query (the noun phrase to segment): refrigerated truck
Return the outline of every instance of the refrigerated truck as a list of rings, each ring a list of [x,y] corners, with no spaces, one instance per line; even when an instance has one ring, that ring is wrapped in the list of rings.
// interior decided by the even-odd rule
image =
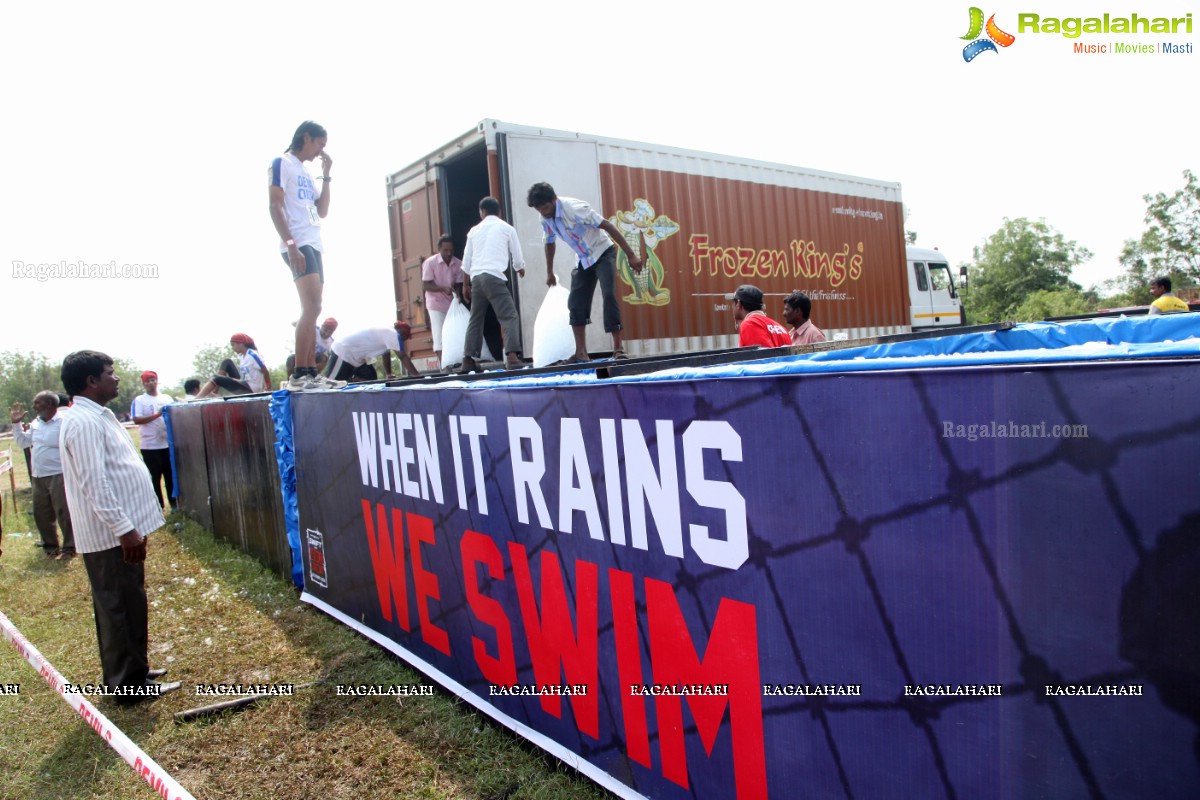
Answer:
[[[832,339],[859,338],[962,323],[961,307],[948,261],[936,251],[906,247],[900,184],[671,147],[485,120],[472,130],[387,177],[387,184],[397,318],[409,322],[414,332],[412,350],[418,358],[431,352],[420,267],[444,232],[452,236],[461,257],[468,230],[479,222],[477,202],[489,194],[500,200],[503,217],[517,229],[527,265],[525,278],[510,274],[521,318],[525,353],[531,353],[534,318],[547,290],[540,215],[525,202],[530,185],[548,181],[559,195],[584,199],[612,222],[646,263],[637,275],[619,249],[617,291],[622,307],[625,350],[631,355],[671,354],[737,346],[731,306],[724,298],[742,283],[754,283],[766,294],[766,313],[781,320],[783,299],[794,290],[804,290],[813,301],[812,320]],[[601,296],[596,292],[587,339],[589,352],[603,352],[612,346],[601,324]],[[559,283],[568,286],[575,259],[569,247],[557,246],[554,267]]]

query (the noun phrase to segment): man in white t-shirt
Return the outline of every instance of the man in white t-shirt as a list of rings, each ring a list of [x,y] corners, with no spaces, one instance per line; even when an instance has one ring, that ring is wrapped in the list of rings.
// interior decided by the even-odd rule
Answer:
[[[509,288],[507,274],[510,264],[520,277],[525,277],[525,264],[518,237],[513,227],[501,219],[499,201],[492,197],[484,197],[479,204],[480,223],[469,231],[462,267],[464,296],[471,305],[471,314],[466,333],[461,371],[466,374],[479,368],[484,320],[488,308],[494,308],[503,329],[507,369],[524,367],[521,357],[521,329],[519,316]]]
[[[280,249],[284,261],[290,268],[301,304],[301,315],[295,331],[295,367],[286,389],[301,390],[338,388],[316,372],[316,323],[321,307],[324,280],[320,226],[329,209],[332,159],[324,151],[328,135],[323,127],[312,121],[306,121],[297,128],[290,146],[283,156],[274,159],[269,170],[269,211],[274,228],[280,237]],[[304,163],[319,158],[322,166],[321,189],[317,188]]]
[[[145,392],[133,399],[130,413],[134,423],[139,426],[141,455],[149,471],[155,495],[161,507],[165,507],[160,483],[165,482],[167,498],[173,510],[178,503],[173,494],[173,477],[170,462],[170,454],[166,426],[162,409],[175,401],[169,396],[158,392],[158,377],[156,372],[147,370],[140,375]]]
[[[357,382],[375,380],[378,376],[373,363],[375,358],[383,356],[386,378],[391,379],[395,377],[392,372],[391,352],[397,353],[408,377],[417,377],[419,373],[406,350],[406,342],[411,335],[410,326],[402,321],[397,321],[391,329],[368,329],[350,334],[334,342],[332,355],[326,369],[326,375],[340,382],[351,381]]]

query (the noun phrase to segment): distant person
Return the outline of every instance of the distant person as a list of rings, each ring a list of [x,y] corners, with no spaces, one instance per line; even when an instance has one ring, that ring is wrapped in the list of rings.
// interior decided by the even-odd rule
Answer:
[[[32,457],[31,459],[32,450],[32,446],[25,446],[21,448],[25,461],[28,475],[32,476]],[[10,413],[19,413],[22,420],[25,412],[23,404],[18,401],[13,403],[10,409]],[[15,470],[15,465],[12,466]]]
[[[463,283],[462,262],[454,254],[454,242],[450,235],[442,235],[437,243],[439,252],[424,261],[422,265],[422,277],[425,301],[432,339],[432,346],[439,364],[441,359],[442,343],[442,328],[453,297],[454,285]]]
[[[199,380],[194,378],[185,380],[184,389],[185,393],[184,402],[189,402],[197,399],[197,395],[200,390],[201,384]]]
[[[145,590],[144,564],[147,554],[147,536],[164,525],[161,505],[156,501],[145,464],[135,453],[128,435],[105,405],[118,396],[119,378],[113,371],[113,359],[102,353],[86,350],[72,353],[64,359],[61,371],[62,383],[74,401],[70,413],[64,415],[60,436],[65,493],[72,513],[77,547],[82,556],[91,588],[98,643],[104,683],[109,690],[128,693],[117,697],[117,703],[130,704],[150,699],[179,688],[179,682],[157,684],[149,678],[162,672],[148,668],[148,605]]]
[[[32,448],[32,465],[31,474],[33,515],[41,538],[44,555],[62,560],[73,558],[76,552],[73,529],[65,492],[59,440],[62,421],[67,414],[60,412],[58,393],[46,390],[38,393],[32,403],[37,416],[29,425],[22,422],[23,408],[17,403],[10,410],[14,440],[18,446]],[[58,534],[60,529],[62,533],[61,549]]]
[[[333,335],[338,326],[338,321],[332,317],[327,317],[316,330],[315,346],[316,358],[316,366],[319,374],[322,371],[328,360],[333,344]]]
[[[726,300],[733,303],[734,318],[739,331],[739,347],[756,346],[771,348],[792,345],[792,340],[786,328],[766,315],[763,309],[764,302],[762,290],[752,285],[742,285],[732,294],[726,296]]]
[[[469,231],[462,265],[464,297],[471,305],[471,314],[465,337],[462,373],[471,372],[479,368],[485,318],[488,308],[494,308],[504,333],[505,366],[511,370],[525,366],[521,356],[521,322],[508,284],[507,273],[510,262],[521,278],[525,276],[525,265],[517,233],[513,227],[501,219],[499,202],[494,197],[484,197],[479,204],[480,223]]]
[[[157,389],[158,375],[153,371],[145,371],[140,375],[145,392],[133,399],[130,414],[135,424],[139,426],[141,454],[149,472],[155,495],[161,507],[165,507],[160,483],[165,482],[167,499],[173,510],[178,503],[173,496],[173,478],[170,461],[170,453],[166,425],[163,415],[163,409],[175,401],[168,395],[159,393]]]
[[[235,362],[229,357],[220,362],[218,373],[209,380],[200,391],[195,399],[204,399],[214,395],[225,396],[251,394],[253,391],[247,383],[241,380],[241,374]]]
[[[784,321],[791,326],[790,336],[792,345],[807,345],[826,341],[826,335],[810,321],[811,307],[811,301],[807,295],[799,291],[795,291],[784,300]]]
[[[1172,280],[1166,276],[1158,276],[1151,281],[1150,290],[1156,299],[1152,303],[1147,311],[1148,315],[1155,315],[1165,313],[1185,311],[1190,311],[1188,304],[1172,294]]]
[[[271,390],[272,383],[269,371],[258,352],[254,340],[245,333],[236,333],[231,336],[230,346],[239,357],[238,365],[241,378],[250,388],[252,392],[257,393]]]
[[[625,251],[631,270],[640,274],[643,262],[616,227],[584,201],[568,197],[558,197],[550,184],[541,182],[533,185],[527,194],[527,204],[541,215],[548,287],[556,285],[554,262],[557,239],[562,238],[578,259],[572,272],[568,307],[576,348],[572,362],[590,361],[586,346],[586,327],[591,321],[590,316],[595,287],[599,283],[603,299],[603,329],[613,336],[613,358],[624,358],[621,312],[615,286],[616,264],[616,245]]]
[[[269,173],[270,216],[275,230],[280,237],[282,257],[290,269],[301,304],[301,316],[296,326],[295,339],[296,365],[285,388],[298,391],[335,388],[316,370],[316,320],[321,310],[324,277],[323,270],[320,220],[326,217],[329,209],[332,160],[324,150],[327,140],[327,131],[315,122],[305,121],[295,131],[292,142],[284,155],[273,160]],[[319,193],[304,164],[318,157],[322,167],[321,188]],[[247,374],[247,382],[256,386]]]
[[[408,377],[418,377],[419,373],[406,351],[406,344],[411,334],[410,325],[398,320],[391,329],[369,329],[350,334],[334,343],[332,356],[327,367],[327,373],[344,386],[347,381],[359,382],[377,380],[378,374],[373,363],[376,357],[383,356],[386,377],[391,380],[395,377],[392,370],[391,353],[396,352]]]

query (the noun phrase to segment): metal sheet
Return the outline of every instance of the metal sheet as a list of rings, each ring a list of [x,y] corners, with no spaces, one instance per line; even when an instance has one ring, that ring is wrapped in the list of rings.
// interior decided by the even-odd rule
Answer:
[[[254,556],[280,575],[291,580],[291,553],[288,545],[282,504],[280,481],[274,447],[275,443],[274,428],[269,412],[269,396],[254,400],[204,404],[201,408],[211,499],[212,530],[215,535],[242,551]]]
[[[174,404],[169,408],[179,506],[182,511],[197,521],[207,529],[211,530],[213,525],[211,510],[207,460],[202,419],[202,406],[193,404]]]

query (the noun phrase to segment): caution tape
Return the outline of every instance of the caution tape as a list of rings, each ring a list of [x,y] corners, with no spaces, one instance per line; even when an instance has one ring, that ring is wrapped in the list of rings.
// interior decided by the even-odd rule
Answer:
[[[60,696],[79,714],[81,718],[143,778],[159,796],[167,800],[196,800],[193,796],[133,742],[102,713],[80,693],[66,691],[65,687],[70,684],[20,632],[6,615],[0,612],[0,627],[5,637],[17,651]]]

